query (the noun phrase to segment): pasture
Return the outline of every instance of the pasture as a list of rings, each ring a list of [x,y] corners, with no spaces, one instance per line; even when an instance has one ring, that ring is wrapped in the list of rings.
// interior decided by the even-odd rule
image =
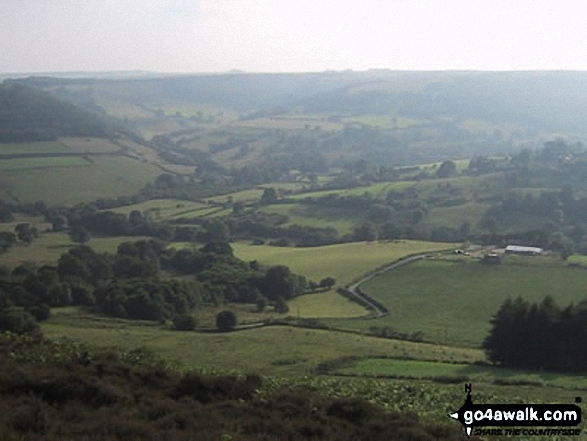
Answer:
[[[295,194],[287,197],[293,199],[318,198],[335,194],[341,196],[361,196],[367,193],[377,199],[381,199],[386,197],[388,191],[400,191],[410,187],[413,187],[419,184],[415,181],[397,181],[393,182],[383,182],[367,186],[338,190],[322,190],[311,192],[307,192]]]
[[[367,114],[358,116],[344,117],[340,120],[344,123],[349,124],[358,124],[379,129],[403,129],[422,126],[427,124],[426,121],[413,118],[399,117],[392,115],[371,115]]]
[[[241,243],[232,244],[236,256],[246,261],[256,260],[263,265],[285,265],[290,267],[293,272],[305,276],[310,280],[319,281],[323,278],[329,276],[334,277],[339,285],[345,285],[380,266],[394,261],[411,254],[442,250],[452,248],[455,244],[438,243],[419,241],[400,240],[391,242],[357,242],[317,247],[305,248],[258,246]]]
[[[435,207],[431,208],[422,222],[424,226],[432,229],[441,227],[458,228],[465,222],[469,222],[472,230],[479,231],[481,221],[486,211],[490,208],[489,204],[472,202],[450,207]]]
[[[27,155],[57,153],[68,153],[69,151],[64,145],[56,141],[44,141],[42,142],[12,143],[0,143],[0,155],[27,154]]]
[[[517,298],[520,294],[528,301],[539,302],[549,294],[562,307],[585,298],[585,287],[587,283],[587,270],[554,263],[550,259],[515,258],[498,265],[487,265],[473,259],[449,260],[433,259],[415,262],[384,273],[363,284],[362,290],[386,306],[390,314],[377,320],[329,321],[335,327],[367,330],[372,326],[387,327],[402,333],[423,332],[425,340],[465,346],[479,346],[488,333],[490,326],[489,321],[507,297]]]
[[[121,147],[103,138],[91,138],[69,137],[64,138],[60,138],[60,142],[68,148],[72,153],[114,153],[120,151]]]
[[[114,208],[109,210],[118,213],[128,215],[133,211],[139,211],[144,214],[150,214],[154,220],[164,220],[180,216],[186,214],[191,214],[197,211],[210,208],[215,208],[203,203],[174,199],[153,199],[131,205]]]
[[[352,233],[355,226],[367,221],[367,214],[356,210],[344,209],[333,207],[324,207],[317,205],[308,206],[300,204],[276,204],[264,207],[260,210],[267,213],[274,213],[288,216],[288,222],[282,226],[296,225],[313,227],[318,228],[326,228],[331,227],[336,229],[338,233],[343,235]]]
[[[479,350],[391,340],[333,331],[300,328],[289,326],[273,326],[229,333],[205,333],[172,331],[155,322],[136,322],[77,313],[75,308],[53,309],[52,317],[41,325],[44,333],[48,338],[66,337],[93,345],[116,346],[126,350],[144,347],[193,368],[215,371],[231,371],[243,373],[255,372],[264,375],[308,375],[321,363],[352,355],[363,357],[392,356],[429,360],[469,363],[484,359],[484,354]]]
[[[65,167],[43,167],[42,163],[38,164],[38,168],[22,170],[5,170],[0,177],[0,187],[6,193],[18,198],[21,202],[32,202],[43,200],[49,205],[67,205],[93,201],[100,198],[114,198],[118,196],[134,194],[149,182],[153,181],[162,172],[156,166],[125,157],[93,157],[93,164],[79,165],[72,165]],[[43,162],[49,159],[82,159],[80,158],[42,158]]]
[[[297,297],[289,301],[288,305],[290,309],[289,315],[299,318],[333,318],[338,317],[345,318],[358,317],[367,315],[368,311],[354,302],[340,295],[333,291],[324,292],[309,294]]]
[[[448,363],[433,361],[411,360],[404,360],[385,358],[368,358],[352,362],[346,366],[336,369],[334,373],[346,375],[374,377],[391,377],[421,379],[433,379],[439,377],[457,379],[466,377],[477,384],[478,382],[527,383],[536,383],[536,385],[547,385],[559,387],[578,388],[587,388],[587,376],[583,375],[509,369],[489,365]]]
[[[37,169],[42,168],[53,168],[57,167],[61,168],[65,167],[86,166],[92,165],[91,163],[82,157],[74,156],[66,156],[64,157],[34,157],[5,159],[0,159],[0,171],[13,171]]]
[[[5,265],[9,267],[14,267],[24,262],[31,262],[39,266],[46,264],[51,265],[55,265],[61,255],[67,252],[69,248],[79,245],[70,240],[69,236],[65,233],[59,232],[47,232],[43,233],[40,229],[41,234],[30,245],[17,244],[5,253],[0,254],[0,265]],[[104,252],[115,253],[119,244],[125,242],[151,238],[136,236],[132,237],[116,237],[94,238],[90,239],[86,244],[98,252]],[[33,224],[38,228],[42,225],[50,225],[48,224]]]
[[[263,189],[257,188],[249,189],[228,194],[224,195],[216,196],[206,200],[217,203],[225,203],[231,200],[234,202],[252,202],[256,201],[260,199],[263,193]]]

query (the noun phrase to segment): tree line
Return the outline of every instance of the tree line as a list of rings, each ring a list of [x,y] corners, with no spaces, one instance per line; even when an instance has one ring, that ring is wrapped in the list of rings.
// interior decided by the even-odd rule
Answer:
[[[531,303],[519,297],[515,299],[507,299],[491,320],[491,331],[483,343],[483,347],[491,361],[506,367],[581,372],[587,371],[587,353],[584,347],[587,335],[587,300],[562,308],[550,297],[546,297],[539,303]]]
[[[122,243],[115,254],[97,253],[90,247],[83,245],[72,248],[61,256],[56,266],[44,266],[37,268],[23,264],[10,271],[4,269],[0,274],[0,325],[2,329],[22,333],[38,330],[37,322],[48,318],[52,307],[80,305],[104,314],[131,319],[166,320],[193,312],[202,304],[221,305],[228,302],[253,303],[262,309],[260,305],[284,305],[287,300],[306,292],[308,285],[305,278],[295,275],[286,266],[261,267],[255,262],[245,262],[235,257],[229,244],[221,242],[210,242],[201,248],[176,250],[167,248],[164,242],[153,240]],[[172,275],[191,275],[186,279],[178,280]]]

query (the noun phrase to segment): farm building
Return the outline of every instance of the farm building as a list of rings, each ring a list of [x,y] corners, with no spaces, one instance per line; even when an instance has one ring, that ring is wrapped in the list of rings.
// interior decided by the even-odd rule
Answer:
[[[501,261],[501,255],[499,254],[494,253],[490,253],[483,256],[483,263],[494,264],[499,264]]]
[[[510,245],[505,248],[505,253],[510,254],[534,255],[539,255],[543,253],[543,248],[533,247],[520,246],[514,245]]]

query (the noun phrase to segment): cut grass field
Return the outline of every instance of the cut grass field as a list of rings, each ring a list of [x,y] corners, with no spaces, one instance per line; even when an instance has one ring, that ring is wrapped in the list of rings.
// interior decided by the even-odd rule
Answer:
[[[0,254],[0,265],[5,265],[9,267],[14,267],[24,262],[31,262],[40,266],[46,264],[55,265],[61,255],[65,253],[72,247],[79,245],[72,242],[66,233],[56,232],[43,233],[29,245],[18,244],[14,246],[7,252]],[[119,244],[125,242],[151,238],[134,236],[132,237],[121,237],[93,238],[85,244],[99,252],[104,252],[115,253]]]
[[[149,212],[154,220],[165,220],[186,214],[190,214],[195,211],[210,208],[207,204],[196,202],[173,199],[155,199],[131,205],[111,209],[108,210],[127,215],[136,210],[141,212],[144,214]]]
[[[258,201],[261,197],[263,193],[263,189],[253,188],[249,189],[224,195],[222,195],[210,198],[207,200],[216,203],[225,203],[230,199],[234,202],[251,202]]]
[[[103,138],[90,138],[70,137],[68,138],[60,138],[59,142],[67,147],[69,151],[76,153],[113,153],[121,150],[121,147]]]
[[[485,213],[490,208],[490,204],[472,202],[452,207],[435,207],[430,209],[422,223],[423,225],[431,230],[435,228],[443,227],[452,228],[459,228],[465,222],[469,222],[471,226],[472,231],[479,231],[481,221]]]
[[[392,115],[362,115],[358,116],[346,117],[342,118],[342,123],[359,124],[379,129],[402,129],[422,126],[427,124],[426,121],[413,118],[399,117]]]
[[[477,350],[390,340],[325,330],[306,329],[287,326],[274,326],[221,334],[172,331],[167,329],[155,322],[139,322],[101,317],[72,315],[72,308],[54,309],[52,317],[41,325],[44,333],[49,338],[64,337],[94,345],[117,346],[126,349],[144,347],[193,368],[217,371],[234,371],[244,373],[254,372],[265,375],[309,375],[318,364],[352,355],[363,357],[393,356],[420,359],[469,363],[484,359],[484,354]]]
[[[318,198],[335,194],[341,196],[360,196],[367,193],[378,199],[382,199],[387,196],[387,192],[392,190],[399,191],[403,190],[407,188],[416,186],[419,184],[415,181],[398,181],[396,182],[383,182],[375,184],[369,186],[357,187],[349,189],[331,190],[322,190],[311,192],[301,193],[288,196],[288,198],[295,199]]]
[[[368,358],[353,362],[349,365],[336,369],[334,373],[349,375],[379,377],[405,377],[417,379],[440,377],[456,379],[466,377],[476,383],[482,381],[495,381],[512,384],[528,382],[553,386],[571,388],[587,388],[587,376],[576,374],[568,374],[518,370],[510,369],[487,365],[460,364],[415,360],[403,360],[383,358]]]
[[[293,225],[307,226],[317,228],[326,228],[330,227],[334,228],[342,235],[352,233],[355,226],[359,225],[367,220],[367,214],[363,212],[354,210],[346,209],[348,210],[333,207],[309,206],[298,204],[276,204],[261,208],[261,212],[281,214],[288,216],[288,222],[283,225],[285,227]]]
[[[59,153],[68,153],[69,149],[57,141],[49,141],[45,142],[12,143],[0,143],[0,155],[25,154],[36,154]]]
[[[5,170],[0,177],[0,187],[4,193],[18,198],[21,202],[32,202],[43,200],[49,205],[67,205],[92,201],[102,198],[109,199],[121,196],[134,194],[149,182],[153,181],[161,172],[158,167],[125,157],[95,157],[91,165],[46,168],[45,167],[22,170]]]
[[[368,311],[356,303],[340,295],[333,291],[328,292],[308,294],[295,298],[288,302],[289,310],[289,315],[301,318],[317,318],[317,319],[338,317],[345,318],[358,317],[367,315]]]
[[[66,156],[64,157],[38,157],[24,158],[4,159],[0,159],[0,171],[10,171],[27,170],[41,168],[45,168],[81,166],[89,166],[92,164],[82,157],[74,156]]]
[[[373,326],[382,327],[386,326],[403,333],[422,331],[426,340],[458,345],[479,346],[490,329],[489,321],[506,298],[522,295],[527,301],[539,302],[549,294],[562,306],[584,299],[587,282],[587,271],[562,264],[555,264],[545,258],[542,264],[540,258],[516,258],[498,265],[486,265],[477,260],[423,260],[384,273],[362,285],[362,290],[389,308],[389,315],[376,320],[337,320],[329,321],[333,326],[354,329],[368,329]]]
[[[407,255],[453,248],[454,244],[402,240],[391,242],[358,242],[308,248],[257,246],[241,243],[232,244],[236,256],[246,261],[256,260],[262,265],[285,265],[290,267],[293,272],[305,276],[310,280],[319,281],[323,278],[330,276],[335,278],[338,284],[343,285],[350,283],[364,274],[374,270],[378,267],[396,260]]]

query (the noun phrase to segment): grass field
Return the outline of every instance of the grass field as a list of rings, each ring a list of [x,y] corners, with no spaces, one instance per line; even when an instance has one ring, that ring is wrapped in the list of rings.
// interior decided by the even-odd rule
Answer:
[[[458,364],[416,360],[404,360],[380,358],[368,358],[354,362],[349,366],[339,368],[334,372],[346,375],[385,377],[433,378],[438,377],[454,378],[465,377],[476,383],[480,381],[504,381],[513,383],[531,382],[569,388],[587,388],[587,376],[583,375],[549,373],[545,372],[517,370],[484,365]]]
[[[486,211],[490,208],[490,204],[485,204],[473,202],[451,207],[435,207],[430,209],[422,223],[426,227],[432,229],[441,227],[458,228],[465,222],[470,222],[472,231],[479,230],[481,221]]]
[[[75,156],[67,156],[65,157],[36,157],[26,158],[4,159],[0,159],[0,171],[8,171],[27,170],[41,168],[45,168],[81,166],[88,166],[92,164],[83,158]]]
[[[251,120],[240,121],[234,124],[236,127],[244,127],[270,129],[297,130],[315,130],[318,128],[325,131],[339,131],[343,129],[343,124],[339,123],[331,122],[323,118],[315,118],[304,116],[298,117],[291,115],[293,116],[281,117],[270,117],[258,118]]]
[[[572,255],[567,259],[567,263],[571,264],[572,265],[578,265],[582,266],[587,267],[587,256],[585,255]]]
[[[60,142],[68,148],[70,152],[79,153],[113,153],[119,151],[121,147],[103,138],[90,138],[70,137],[68,138],[61,138]]]
[[[344,357],[350,354],[364,357],[393,356],[442,361],[471,362],[484,359],[484,355],[480,350],[455,348],[390,340],[338,332],[298,328],[287,326],[275,326],[221,334],[169,331],[155,322],[138,322],[110,318],[73,316],[69,307],[62,312],[54,308],[52,317],[41,325],[44,334],[51,339],[66,336],[74,340],[104,346],[118,346],[124,349],[145,347],[194,368],[221,371],[255,372],[267,375],[308,375],[319,363]]]
[[[344,318],[366,316],[367,310],[333,291],[329,291],[322,293],[308,294],[295,298],[288,302],[290,310],[289,315],[301,318],[327,318],[340,317]]]
[[[402,129],[421,126],[426,124],[426,122],[422,120],[412,118],[398,117],[391,115],[359,115],[361,116],[343,117],[341,122],[359,124],[379,129]]]
[[[335,194],[342,196],[350,196],[348,195],[360,196],[366,193],[370,194],[376,198],[384,198],[387,196],[387,192],[392,190],[399,191],[409,187],[413,187],[418,185],[418,183],[414,181],[398,181],[396,182],[384,182],[362,187],[358,187],[349,189],[335,190],[323,190],[312,192],[301,193],[289,196],[287,197],[293,199],[317,198]]]
[[[311,280],[318,281],[325,277],[330,276],[336,278],[338,284],[342,285],[347,284],[378,267],[410,254],[446,249],[455,246],[451,244],[402,240],[393,242],[359,242],[318,247],[304,248],[257,246],[240,243],[231,244],[236,256],[246,261],[256,260],[263,265],[285,265],[290,267],[294,273],[303,275]]]
[[[63,145],[56,141],[49,141],[45,142],[12,143],[0,143],[0,155],[23,154],[55,153],[67,153],[70,151]]]
[[[209,208],[209,206],[203,203],[188,201],[184,201],[176,199],[155,199],[127,206],[119,207],[110,210],[108,210],[127,215],[136,210],[145,213],[150,213],[154,220],[163,220],[194,212],[198,210]]]
[[[207,200],[217,203],[225,203],[230,199],[234,202],[251,202],[256,201],[260,199],[263,193],[263,189],[253,188],[225,195],[218,196],[210,198]]]
[[[547,295],[551,295],[562,307],[585,298],[585,287],[587,283],[587,271],[562,264],[554,264],[549,261],[541,265],[540,260],[522,259],[498,265],[484,265],[477,260],[469,259],[460,261],[428,260],[413,263],[382,274],[362,285],[364,291],[388,307],[390,315],[376,320],[333,321],[332,325],[360,329],[367,329],[372,326],[387,326],[404,333],[419,331],[424,333],[425,339],[449,344],[479,346],[490,329],[489,321],[506,298],[521,296],[530,301],[540,301]]]
[[[49,264],[56,264],[60,256],[68,251],[69,248],[78,245],[72,242],[66,233],[56,232],[50,233],[43,233],[29,245],[18,244],[5,253],[0,254],[0,265],[5,265],[10,267],[14,267],[24,262],[33,262],[38,265]],[[121,237],[93,238],[86,244],[99,252],[106,252],[115,253],[119,244],[123,242],[140,240],[150,238],[133,236],[134,237]]]
[[[17,198],[23,202],[45,201],[48,205],[73,204],[85,201],[93,201],[100,198],[112,198],[135,193],[149,182],[154,180],[162,172],[157,167],[124,157],[95,157],[92,165],[44,168],[36,168],[24,170],[6,170],[0,177],[0,186],[5,192]]]
[[[276,204],[264,207],[260,210],[267,213],[274,213],[286,215],[290,219],[282,226],[296,225],[323,228],[331,227],[336,229],[338,233],[343,235],[352,233],[354,227],[366,221],[367,217],[366,213],[332,207],[308,206],[300,204]]]

